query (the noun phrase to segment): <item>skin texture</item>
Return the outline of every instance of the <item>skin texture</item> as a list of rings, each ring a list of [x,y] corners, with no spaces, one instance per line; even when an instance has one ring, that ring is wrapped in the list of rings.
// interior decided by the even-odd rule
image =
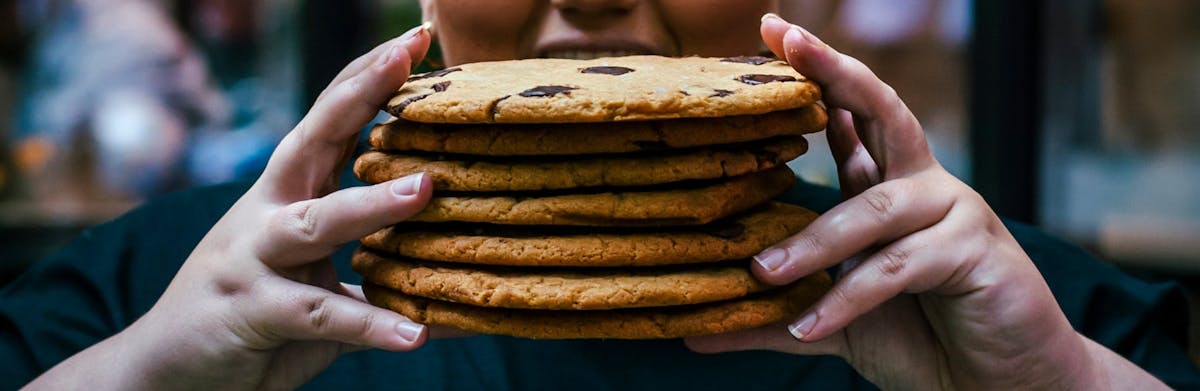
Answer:
[[[797,235],[757,256],[756,276],[771,284],[785,284],[818,269],[840,264],[847,274],[797,323],[684,341],[698,352],[768,349],[801,354],[833,354],[843,357],[861,374],[884,389],[1141,389],[1166,387],[1132,364],[1072,330],[1032,263],[980,196],[942,169],[929,152],[919,123],[891,89],[857,61],[834,51],[806,31],[774,17],[758,23],[758,15],[778,7],[773,1],[707,0],[561,0],[540,1],[422,0],[427,17],[435,22],[447,63],[533,57],[549,50],[637,49],[662,54],[734,55],[755,53],[764,45],[823,86],[832,121],[827,132],[846,200]],[[32,389],[295,388],[329,365],[341,353],[365,347],[400,351],[418,347],[435,331],[364,303],[360,288],[338,283],[328,258],[337,246],[413,215],[430,199],[430,179],[420,174],[376,185],[335,191],[337,174],[350,157],[358,131],[407,77],[412,63],[422,57],[431,39],[427,32],[413,31],[382,45],[346,67],[274,153],[264,175],[213,228],[193,252],[157,304],[129,328],[59,364],[30,385]]]
[[[1101,389],[1143,386],[1166,388],[1160,381],[1073,330],[1034,265],[994,213],[976,192],[944,170],[931,155],[919,123],[894,92],[858,61],[835,51],[810,33],[771,15],[763,18],[762,36],[773,52],[822,85],[831,116],[827,135],[838,169],[844,200],[800,233],[756,256],[755,275],[767,282],[781,285],[823,268],[840,265],[844,273],[833,289],[792,324],[687,340],[688,347],[701,353],[764,348],[800,354],[833,354],[845,358],[855,369],[883,389]]]
[[[777,0],[663,0],[651,1],[629,0],[455,0],[422,0],[421,5],[426,19],[434,22],[444,61],[449,65],[481,61],[544,57],[552,50],[628,50],[642,54],[720,56],[747,55],[757,54],[765,48],[757,34],[759,17],[766,12],[777,12]]]

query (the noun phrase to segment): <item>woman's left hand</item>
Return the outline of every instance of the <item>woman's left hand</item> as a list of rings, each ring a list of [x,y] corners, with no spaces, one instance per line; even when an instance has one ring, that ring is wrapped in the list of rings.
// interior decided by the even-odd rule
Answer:
[[[831,290],[789,327],[774,326],[724,335],[687,339],[688,347],[701,352],[766,349],[803,354],[830,354],[842,357],[863,376],[885,389],[1095,389],[1113,385],[1109,381],[1143,381],[1147,384],[1163,385],[1140,369],[1073,330],[1036,267],[981,196],[943,169],[929,151],[920,124],[893,90],[881,81],[862,63],[836,51],[803,29],[770,15],[763,20],[762,33],[767,45],[796,69],[822,86],[830,116],[827,137],[838,168],[844,200],[798,234],[758,255],[753,270],[760,279],[775,284],[787,284],[803,276],[840,264],[843,272]]]

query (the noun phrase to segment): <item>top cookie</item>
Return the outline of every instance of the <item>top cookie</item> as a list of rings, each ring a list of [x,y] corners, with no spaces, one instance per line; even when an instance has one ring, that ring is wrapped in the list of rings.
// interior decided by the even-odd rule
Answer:
[[[604,57],[592,60],[538,59],[473,63],[413,76],[387,104],[386,110],[394,116],[417,122],[441,123],[568,123],[710,117],[758,114],[806,106],[820,99],[820,91],[817,85],[799,74],[784,62],[760,57],[707,58],[698,57],[672,58],[657,56]]]

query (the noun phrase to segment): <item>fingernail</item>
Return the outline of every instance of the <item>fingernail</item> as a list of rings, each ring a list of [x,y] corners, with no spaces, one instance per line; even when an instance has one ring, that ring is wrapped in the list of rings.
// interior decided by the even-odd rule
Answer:
[[[423,22],[421,26],[418,26],[422,29],[432,34],[434,25],[432,21],[428,21]]]
[[[768,12],[761,17],[761,21],[764,22],[768,20],[777,20],[782,21],[783,19],[779,16],[777,14]]]
[[[396,327],[396,333],[403,339],[409,342],[413,342],[417,340],[422,332],[426,326],[412,322],[405,321],[397,324]]]
[[[774,271],[781,267],[786,260],[786,251],[778,248],[770,248],[753,257],[754,260],[767,271]]]
[[[810,32],[798,26],[793,26],[792,29],[800,33],[804,40],[816,45],[827,46],[825,43],[816,36]]]
[[[402,196],[411,196],[419,193],[423,182],[424,172],[420,173],[414,174],[402,178],[393,182],[391,186],[391,190],[394,194]]]
[[[409,41],[416,37],[419,32],[427,30],[426,25],[427,24],[423,24],[412,28],[404,33],[400,37],[400,41],[403,42]]]
[[[817,321],[817,317],[815,312],[809,312],[796,322],[788,326],[789,332],[798,340],[803,340],[804,337],[811,333]]]

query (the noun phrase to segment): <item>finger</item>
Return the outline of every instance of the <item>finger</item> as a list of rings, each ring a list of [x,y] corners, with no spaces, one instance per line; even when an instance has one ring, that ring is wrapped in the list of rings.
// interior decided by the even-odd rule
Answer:
[[[264,239],[255,241],[259,244],[257,254],[264,263],[273,268],[284,268],[304,264],[330,255],[342,244],[356,239],[405,219],[419,212],[429,200],[432,194],[432,184],[428,175],[418,173],[401,178],[370,186],[355,187],[344,189],[321,198],[294,203],[278,210],[268,223]]]
[[[423,32],[428,32],[429,30],[425,24],[411,29],[397,37],[391,39],[377,46],[365,55],[359,57],[353,61],[339,72],[321,93],[317,99],[319,102],[326,92],[352,76],[361,72],[367,67],[376,59],[384,55],[390,48],[408,40]],[[424,57],[429,46],[420,45],[422,46],[406,46],[410,56],[415,61]]]
[[[474,336],[478,334],[457,328],[432,325],[426,325],[429,329],[429,338],[432,339],[458,338]],[[341,283],[341,287],[345,291],[345,295],[363,302],[367,302],[361,286],[352,284]]]
[[[775,56],[782,59],[786,58],[781,38],[791,28],[791,24],[785,21],[777,15],[773,13],[767,13],[761,19],[760,30],[760,34],[763,38],[765,43]]]
[[[852,116],[847,110],[835,108],[830,111],[830,117],[826,133],[828,142],[838,170],[840,187],[844,199],[848,199],[859,194],[882,180],[880,176],[878,167],[858,138]]]
[[[886,243],[937,223],[944,217],[952,205],[952,196],[943,192],[929,192],[927,188],[938,184],[919,177],[897,179],[881,183],[845,201],[819,217],[799,233],[755,256],[752,270],[758,278],[768,283],[782,285],[841,262],[870,247]]]
[[[406,351],[421,346],[429,336],[426,326],[415,323],[397,313],[316,287],[281,278],[266,278],[259,285],[260,292],[256,295],[261,301],[253,302],[252,307],[242,309],[253,329],[265,331],[282,340],[312,340],[335,341],[351,345],[364,346],[394,351]]]
[[[414,59],[410,53],[423,53],[430,41],[429,35],[421,30],[411,37],[392,46],[368,66],[329,89],[326,94],[282,141],[274,153],[256,188],[278,202],[289,202],[312,198],[332,189],[330,182],[335,183],[338,173],[335,168],[342,164],[348,148],[353,146],[362,127],[377,115],[383,104],[398,90],[408,77]]]
[[[960,272],[945,254],[952,253],[956,257],[967,255],[947,247],[958,247],[948,243],[954,232],[940,224],[904,237],[869,255],[855,267],[842,275],[836,284],[801,317],[787,327],[796,339],[807,342],[818,341],[841,330],[857,318],[902,293],[916,293],[928,291],[949,279],[950,275]]]
[[[859,120],[857,130],[860,139],[881,169],[885,179],[904,176],[935,164],[919,123],[893,89],[882,81],[867,67],[857,60],[836,51],[799,26],[792,25],[777,17],[764,17],[761,31],[767,46],[787,60],[797,71],[821,85],[825,102],[832,107],[847,109]]]
[[[722,334],[684,338],[686,348],[698,353],[716,353],[751,350],[770,350],[794,354],[817,355],[835,355],[842,356],[845,351],[844,339],[828,338],[810,343],[799,341],[790,334],[786,326],[782,324],[773,324],[768,326]]]
[[[339,283],[343,292],[339,292],[344,295],[355,299],[362,302],[368,302],[363,291],[361,285],[352,284],[344,283]]]

